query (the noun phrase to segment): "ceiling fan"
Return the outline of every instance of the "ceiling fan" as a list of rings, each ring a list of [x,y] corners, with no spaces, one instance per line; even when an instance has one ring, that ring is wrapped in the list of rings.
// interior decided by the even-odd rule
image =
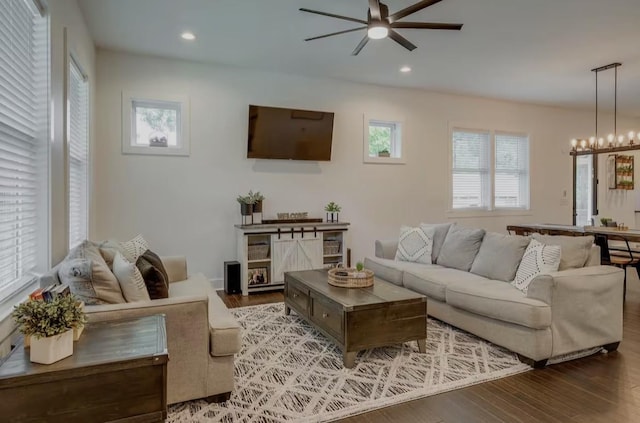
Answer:
[[[404,47],[409,51],[413,51],[417,47],[398,33],[395,29],[426,29],[449,30],[461,30],[462,24],[407,22],[399,22],[399,20],[439,2],[443,0],[422,0],[415,4],[390,15],[388,7],[379,0],[369,0],[369,7],[366,21],[359,19],[303,8],[298,9],[301,11],[339,19],[363,24],[364,26],[305,39],[305,41],[310,41],[328,37],[352,32],[367,29],[367,33],[352,53],[352,55],[358,55],[370,39],[380,39],[388,37]]]

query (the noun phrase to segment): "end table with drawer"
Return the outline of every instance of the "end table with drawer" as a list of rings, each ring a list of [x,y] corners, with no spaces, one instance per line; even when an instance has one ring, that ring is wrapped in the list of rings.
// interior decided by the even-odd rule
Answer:
[[[0,367],[0,415],[14,423],[27,422],[45,422],[86,423],[97,422],[140,423],[163,422],[167,416],[167,397],[166,392],[168,355],[164,314],[145,317],[87,324],[81,337],[74,345],[73,355],[50,365],[31,363],[29,359],[29,350],[21,346],[17,347]]]

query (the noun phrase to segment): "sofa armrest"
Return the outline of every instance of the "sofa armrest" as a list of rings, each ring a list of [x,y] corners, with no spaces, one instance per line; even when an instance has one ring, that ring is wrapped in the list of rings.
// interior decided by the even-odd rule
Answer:
[[[398,244],[398,240],[375,240],[375,256],[379,258],[390,259],[394,259],[396,254]]]
[[[543,301],[552,307],[553,356],[571,352],[581,349],[618,342],[622,339],[623,297],[623,287],[624,273],[622,269],[610,266],[591,266],[583,268],[564,270],[536,277],[529,286],[527,297]]]
[[[169,283],[186,280],[188,278],[186,257],[182,256],[168,256],[166,257],[161,257],[162,262],[169,277]]]
[[[158,314],[164,314],[165,318],[169,359],[167,367],[167,375],[169,382],[167,386],[167,398],[170,403],[174,403],[204,396],[211,378],[216,377],[207,370],[210,366],[208,304],[208,295],[198,295],[173,298],[162,299],[141,303],[114,304],[93,306],[84,306],[89,322],[134,318]]]

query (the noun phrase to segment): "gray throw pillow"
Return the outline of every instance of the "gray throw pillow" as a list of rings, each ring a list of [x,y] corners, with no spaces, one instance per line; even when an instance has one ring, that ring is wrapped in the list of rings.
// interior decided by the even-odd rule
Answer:
[[[437,264],[447,267],[465,271],[469,271],[480,248],[485,233],[485,229],[473,229],[461,227],[457,225],[452,225],[446,236],[437,260]]]
[[[429,228],[434,230],[433,244],[432,251],[432,263],[436,263],[442,246],[449,230],[453,223],[437,224],[431,224],[421,223],[420,226],[421,228],[425,229]]]
[[[529,237],[507,235],[491,232],[487,232],[484,237],[479,251],[472,265],[470,272],[490,279],[510,282],[514,280],[517,271],[524,254],[530,242]]]
[[[545,235],[534,233],[531,237],[541,243],[547,245],[557,245],[561,247],[561,260],[558,270],[562,271],[568,269],[580,268],[584,267],[588,260],[594,240],[594,236],[577,236]]]

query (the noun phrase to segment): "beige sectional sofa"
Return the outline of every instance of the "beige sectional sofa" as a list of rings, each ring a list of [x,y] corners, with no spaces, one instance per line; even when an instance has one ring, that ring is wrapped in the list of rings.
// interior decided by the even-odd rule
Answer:
[[[425,264],[395,260],[398,240],[376,241],[375,257],[365,258],[365,267],[374,271],[376,276],[427,296],[429,315],[518,353],[522,360],[536,367],[543,367],[549,358],[603,345],[609,351],[616,349],[622,338],[623,274],[621,269],[608,266],[601,266],[599,248],[594,246],[584,267],[539,275],[532,281],[525,293],[503,280],[494,280],[468,272],[433,264]]]
[[[169,356],[167,394],[169,404],[190,400],[203,398],[212,401],[225,401],[234,389],[234,355],[241,349],[241,332],[239,324],[202,274],[188,276],[186,259],[182,257],[163,257],[162,261],[169,277],[169,298],[132,303],[94,305],[85,307],[89,322],[123,319],[159,314],[165,314]],[[56,268],[42,278],[41,285],[47,285],[58,280]]]

